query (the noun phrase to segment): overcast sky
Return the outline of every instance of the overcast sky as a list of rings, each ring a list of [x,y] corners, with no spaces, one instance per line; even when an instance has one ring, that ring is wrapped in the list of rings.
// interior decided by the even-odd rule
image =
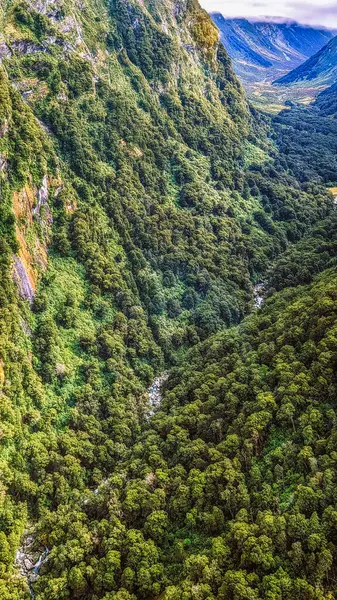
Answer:
[[[201,0],[202,6],[209,11],[217,11],[221,13],[225,16],[236,17],[234,16],[263,17],[271,16],[297,20],[302,23],[327,26],[337,28],[337,0],[312,0],[311,2],[307,0],[207,0]]]

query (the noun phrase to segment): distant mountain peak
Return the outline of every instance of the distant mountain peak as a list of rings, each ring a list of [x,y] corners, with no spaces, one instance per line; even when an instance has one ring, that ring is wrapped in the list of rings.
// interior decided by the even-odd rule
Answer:
[[[337,82],[337,36],[335,36],[321,49],[302,64],[274,82],[277,85],[286,85],[306,81],[310,81],[312,85],[332,85]]]
[[[211,13],[211,17],[220,30],[221,39],[229,54],[232,59],[235,71],[240,77],[244,84],[261,81],[272,81],[276,79],[305,62],[313,53],[317,52],[333,38],[334,33],[324,28],[314,27],[299,24],[295,21],[277,17],[272,17],[249,19],[243,17],[233,18],[227,18],[219,13]]]

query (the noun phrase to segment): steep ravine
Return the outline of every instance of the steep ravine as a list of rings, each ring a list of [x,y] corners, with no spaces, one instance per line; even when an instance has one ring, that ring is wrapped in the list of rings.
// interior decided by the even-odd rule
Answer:
[[[194,404],[192,386],[177,391],[177,397],[187,391],[181,405],[195,404],[182,423],[174,400],[166,416],[166,399],[158,416],[171,364],[180,366],[192,345],[196,353],[217,335],[235,336],[245,315],[263,319],[261,283],[255,288],[255,310],[252,283],[262,281],[268,264],[329,210],[324,191],[299,190],[299,184],[281,167],[259,120],[248,105],[214,27],[195,1],[175,0],[113,0],[107,4],[90,0],[13,2],[6,13],[6,37],[11,39],[12,54],[3,57],[7,75],[0,73],[0,170],[4,178],[7,208],[8,263],[1,261],[0,314],[6,316],[0,329],[1,439],[4,465],[0,491],[8,516],[0,531],[9,548],[3,556],[4,597],[19,600],[28,596],[23,576],[36,599],[135,600],[161,597],[164,587],[181,578],[175,567],[166,569],[174,554],[183,569],[186,556],[209,551],[210,545],[193,534],[202,521],[210,534],[221,536],[234,509],[222,517],[206,505],[197,516],[185,490],[189,468],[202,470],[213,446],[224,439],[225,406],[212,415],[209,381],[198,390]],[[231,438],[227,449],[219,448],[219,480],[226,486],[222,509],[242,495],[234,511],[247,506],[242,477],[230,487],[229,465],[238,443]],[[191,568],[197,577],[205,570],[201,563]],[[254,434],[253,452],[258,453],[260,438]],[[234,402],[240,386],[223,400]],[[201,416],[198,400],[210,402]],[[37,527],[18,540],[30,522]],[[25,589],[21,596],[11,589],[16,583]],[[198,442],[204,419],[205,441]],[[13,267],[20,295],[13,288]],[[206,587],[201,597],[213,599]],[[209,501],[215,506],[222,492]],[[198,483],[193,492],[203,497]],[[185,426],[192,432],[179,436]],[[9,87],[4,97],[2,81]]]
[[[48,547],[42,548],[37,546],[37,542],[34,533],[27,532],[22,539],[22,543],[16,554],[15,562],[15,566],[19,569],[20,573],[27,581],[30,595],[33,600],[35,597],[34,590],[34,586],[39,576],[41,567],[47,562],[49,553]]]
[[[170,371],[165,371],[160,375],[155,377],[150,385],[147,390],[147,402],[149,406],[147,414],[147,419],[151,420],[150,419],[156,411],[160,408],[162,400],[162,393],[163,387],[169,378],[170,374]],[[267,289],[266,282],[261,282],[253,286],[254,309],[261,309],[264,302]]]
[[[152,382],[147,391],[147,400],[149,407],[147,414],[147,418],[150,419],[157,409],[159,409],[161,404],[162,398],[162,388],[165,383],[169,377],[169,371],[164,371],[161,375],[157,376]]]

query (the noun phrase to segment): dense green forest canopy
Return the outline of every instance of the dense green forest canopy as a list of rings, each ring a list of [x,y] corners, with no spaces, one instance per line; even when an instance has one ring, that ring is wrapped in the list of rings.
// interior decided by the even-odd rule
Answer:
[[[290,110],[286,110],[274,118],[275,128],[275,137],[284,161],[284,166],[292,171],[301,182],[317,181],[334,187],[337,183],[337,86],[335,84],[320,94],[314,103],[304,107],[293,105]]]
[[[0,9],[0,270],[0,382],[1,390],[0,597],[6,600],[59,600],[226,599],[328,600],[336,591],[334,432],[335,369],[336,219],[332,196],[326,190],[326,178],[314,161],[304,178],[280,139],[279,128],[249,106],[212,22],[195,0],[94,0],[8,1]],[[162,407],[151,415],[146,390],[156,376],[169,369]],[[253,285],[264,279],[269,297],[261,311],[254,310]],[[30,546],[40,567],[32,570]]]
[[[328,270],[311,285],[275,294],[260,312],[249,318],[237,329],[212,337],[190,353],[182,367],[173,371],[167,387],[162,407],[143,430],[126,465],[100,486],[96,495],[88,492],[79,509],[76,505],[70,515],[60,506],[57,515],[44,518],[39,526],[56,546],[52,552],[47,574],[42,576],[36,587],[40,598],[50,598],[53,591],[66,586],[65,573],[70,580],[75,597],[111,597],[103,592],[122,587],[117,598],[146,598],[156,596],[165,588],[164,598],[224,598],[228,599],[331,598],[329,590],[335,590],[336,547],[335,543],[336,495],[335,442],[336,429],[335,400],[336,378],[336,270]],[[80,553],[81,559],[76,560],[70,550]]]

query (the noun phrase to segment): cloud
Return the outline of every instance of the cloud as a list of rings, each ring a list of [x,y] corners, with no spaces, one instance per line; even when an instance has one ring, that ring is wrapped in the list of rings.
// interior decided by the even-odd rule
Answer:
[[[265,20],[271,16],[280,18],[286,20],[296,20],[304,24],[325,26],[331,28],[337,28],[337,4],[336,0],[332,1],[322,0],[313,0],[310,3],[306,0],[256,0],[252,2],[251,0],[223,0],[201,0],[202,6],[210,12],[217,11],[221,13],[225,16],[236,17],[261,18]]]

